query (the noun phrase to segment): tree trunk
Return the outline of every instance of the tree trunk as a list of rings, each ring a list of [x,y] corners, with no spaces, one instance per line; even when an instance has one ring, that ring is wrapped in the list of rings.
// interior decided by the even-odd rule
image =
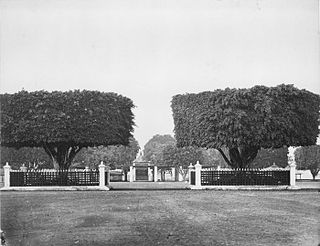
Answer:
[[[310,171],[313,177],[313,180],[315,180],[317,175],[319,171],[318,169],[310,169]]]
[[[222,149],[218,149],[224,159],[230,167],[235,169],[238,168],[248,168],[256,156],[257,156],[259,148],[254,146],[243,146],[245,147],[231,148],[228,150],[229,154],[229,160],[228,158],[225,154]]]
[[[161,170],[161,181],[164,182],[165,180],[165,170]]]
[[[179,181],[179,171],[180,167],[175,167],[175,181]]]
[[[57,161],[53,158],[51,158],[53,163],[54,169],[58,170],[59,169],[59,165]]]
[[[81,149],[81,147],[79,146],[71,146],[63,144],[57,145],[49,144],[45,143],[47,144],[44,144],[44,149],[48,155],[49,155],[53,162],[54,168],[56,169],[60,169],[64,170],[69,169],[72,163],[72,161],[76,155]]]

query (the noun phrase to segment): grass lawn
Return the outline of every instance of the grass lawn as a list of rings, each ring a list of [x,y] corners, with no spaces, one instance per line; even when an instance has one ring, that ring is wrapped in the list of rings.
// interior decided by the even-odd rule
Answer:
[[[179,190],[153,191],[140,190],[132,191],[89,192],[85,191],[69,192],[1,192],[1,228],[5,233],[8,246],[26,245],[90,245],[94,246],[111,245],[246,245],[318,245],[320,232],[320,199],[319,192],[303,191],[201,191]]]

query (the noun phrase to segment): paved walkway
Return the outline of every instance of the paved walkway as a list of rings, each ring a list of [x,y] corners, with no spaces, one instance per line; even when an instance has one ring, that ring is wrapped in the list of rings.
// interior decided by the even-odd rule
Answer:
[[[112,182],[110,183],[111,189],[118,190],[176,190],[187,189],[190,185],[186,182]]]
[[[299,188],[304,189],[318,189],[320,192],[320,180],[314,181],[310,180],[306,180],[300,181],[301,180],[297,181],[296,180],[296,184]]]

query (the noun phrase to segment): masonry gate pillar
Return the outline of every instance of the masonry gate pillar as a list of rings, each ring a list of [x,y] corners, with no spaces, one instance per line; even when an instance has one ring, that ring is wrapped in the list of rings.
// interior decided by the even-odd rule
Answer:
[[[202,166],[199,162],[198,160],[195,166],[195,185],[197,188],[201,188],[201,170]]]
[[[157,166],[154,166],[154,182],[157,182],[158,180],[158,170]]]
[[[172,174],[172,181],[176,181],[175,178],[175,167],[173,167],[171,168]]]
[[[9,188],[10,186],[10,171],[11,167],[9,166],[8,161],[4,167],[3,166],[4,170],[4,186],[5,188]]]

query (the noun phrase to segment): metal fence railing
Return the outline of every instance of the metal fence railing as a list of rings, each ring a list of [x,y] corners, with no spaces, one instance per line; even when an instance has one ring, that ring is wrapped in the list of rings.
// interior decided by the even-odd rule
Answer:
[[[214,170],[201,170],[201,186],[216,185],[275,185],[290,185],[290,170],[275,170],[271,171],[257,170],[252,170],[249,169],[245,170],[232,170],[228,171]]]
[[[50,170],[45,171],[41,170],[35,170],[21,171],[12,170],[10,173],[10,186],[99,186],[99,170],[79,170],[81,171],[75,170]]]
[[[281,186],[289,187],[295,189],[295,165],[291,165],[287,168],[280,168],[252,169],[243,169],[217,168],[209,166],[203,166],[198,162],[193,166],[191,163],[189,166],[189,183],[192,189],[205,189],[217,186]]]

